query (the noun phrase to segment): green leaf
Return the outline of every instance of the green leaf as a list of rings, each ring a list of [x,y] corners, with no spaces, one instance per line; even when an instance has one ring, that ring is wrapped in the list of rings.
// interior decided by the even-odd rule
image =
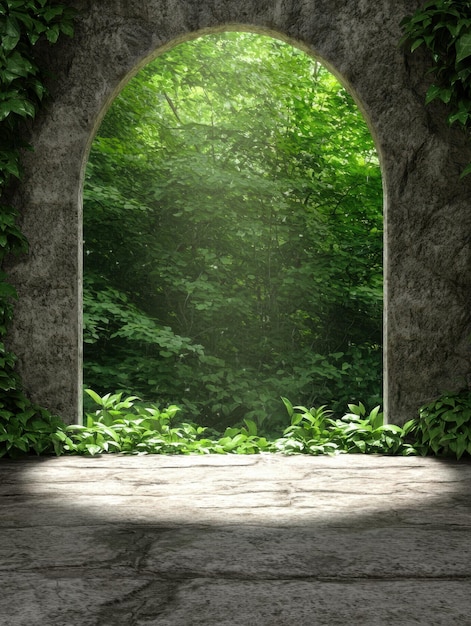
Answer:
[[[249,436],[256,436],[258,433],[257,425],[254,421],[247,418],[244,418],[244,422],[246,425],[248,432]]]
[[[18,52],[15,52],[6,58],[5,69],[9,72],[17,76],[23,77],[27,77],[37,72],[36,66],[32,64],[30,60]]]
[[[46,34],[47,40],[51,43],[56,43],[60,34],[60,27],[58,24],[54,24],[54,25],[48,28],[47,27]]]
[[[395,434],[401,434],[403,433],[403,429],[399,426],[394,424],[386,424],[381,426],[379,429],[382,432],[387,432]]]
[[[49,22],[55,18],[61,15],[62,15],[63,11],[64,10],[62,6],[59,6],[55,7],[50,7],[45,10],[42,15],[47,22]]]
[[[291,402],[286,398],[285,397],[281,397],[281,399],[288,413],[289,417],[292,417],[294,412],[293,406]]]
[[[63,442],[67,439],[67,435],[61,430],[57,430],[54,434],[55,438],[56,438],[60,441]]]
[[[105,404],[104,403],[101,397],[94,391],[90,389],[85,389],[85,391],[94,401],[94,402],[100,406],[102,406]]]
[[[16,299],[17,298],[17,294],[16,290],[13,286],[6,282],[0,282],[0,297],[14,298]],[[0,247],[1,245],[1,234],[0,236]]]
[[[383,417],[383,413],[380,412],[380,406],[378,405],[370,412],[369,419],[373,428],[374,429],[378,428],[383,425],[384,418]]]
[[[86,451],[92,456],[95,456],[103,451],[103,447],[99,445],[86,443],[85,447]]]
[[[464,127],[467,123],[470,118],[471,120],[471,111],[463,110],[461,110],[456,113],[449,116],[448,118],[448,122],[450,125],[456,122],[457,121],[461,123]]]
[[[461,179],[470,174],[471,174],[471,162],[462,172],[460,175],[460,179]]]
[[[466,33],[461,36],[456,43],[456,64],[458,64],[465,59],[471,56],[471,33]]]
[[[3,50],[6,52],[13,50],[17,45],[19,40],[19,37],[6,35],[1,38],[2,46]]]
[[[35,107],[30,101],[26,100],[12,99],[4,102],[0,102],[0,122],[13,112],[23,117],[34,117],[35,113]]]
[[[60,24],[60,30],[66,35],[70,37],[74,37],[74,27],[72,23],[70,23],[64,22]]]
[[[410,48],[411,52],[413,52],[418,48],[424,43],[424,39],[423,38],[419,38],[413,42]]]
[[[437,98],[441,99],[445,103],[449,103],[452,93],[452,89],[446,89],[436,85],[432,85],[427,91],[425,103],[428,104]]]
[[[456,446],[456,456],[458,460],[462,457],[467,448],[468,442],[467,438],[461,437],[457,439]]]
[[[359,417],[364,415],[366,410],[363,404],[361,402],[357,405],[353,404],[349,404],[347,405],[352,414]]]

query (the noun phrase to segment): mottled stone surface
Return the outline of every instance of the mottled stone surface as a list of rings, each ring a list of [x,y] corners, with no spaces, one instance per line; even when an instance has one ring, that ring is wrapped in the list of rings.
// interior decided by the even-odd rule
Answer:
[[[224,29],[246,29],[284,38],[321,58],[349,88],[363,110],[381,156],[384,177],[386,241],[385,398],[390,421],[400,423],[414,415],[419,405],[444,391],[470,384],[471,284],[471,177],[459,181],[459,173],[471,157],[463,135],[446,127],[443,106],[424,107],[428,65],[421,53],[411,56],[399,47],[401,18],[421,4],[419,0],[107,0],[71,0],[80,11],[75,39],[43,52],[40,62],[52,72],[51,100],[30,134],[36,153],[25,155],[25,178],[13,200],[22,210],[24,230],[31,243],[30,255],[10,265],[10,273],[20,295],[9,343],[20,357],[19,366],[31,397],[73,422],[77,417],[81,388],[81,189],[83,170],[93,136],[113,97],[139,67],[172,45],[203,33]]]
[[[278,455],[179,457],[152,456],[128,457],[112,455],[99,458],[67,458],[0,462],[0,583],[2,591],[0,625],[5,626],[210,626],[413,625],[469,626],[471,611],[471,464],[416,458],[394,458],[352,455],[333,457],[283,457]]]

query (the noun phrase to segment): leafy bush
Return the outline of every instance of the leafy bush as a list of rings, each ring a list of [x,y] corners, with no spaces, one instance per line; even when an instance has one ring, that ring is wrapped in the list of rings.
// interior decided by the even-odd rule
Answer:
[[[368,415],[363,404],[349,406],[350,412],[340,419],[333,419],[330,412],[323,407],[309,409],[293,405],[286,398],[282,399],[290,418],[291,423],[279,438],[260,434],[256,421],[245,418],[240,426],[226,428],[223,434],[203,426],[178,419],[179,407],[172,405],[165,409],[139,401],[134,395],[123,399],[121,394],[107,394],[102,397],[92,390],[87,390],[88,395],[99,407],[94,413],[87,413],[85,425],[72,425],[57,431],[55,438],[67,453],[95,455],[103,453],[118,452],[129,454],[150,453],[181,454],[199,454],[220,453],[253,454],[263,452],[280,452],[284,454],[328,454],[349,453],[414,454],[414,447],[404,441],[412,423],[406,424],[404,428],[384,424],[383,415],[376,406]]]
[[[423,455],[431,451],[436,455],[453,456],[459,459],[464,455],[471,455],[471,391],[455,393],[447,393],[438,399],[423,406],[419,410],[419,418],[415,421],[414,430],[417,440],[417,447]]]
[[[327,416],[332,412],[326,410],[324,405],[318,408],[311,408],[309,411],[306,407],[296,406],[294,408],[287,398],[282,398],[291,420],[291,424],[284,430],[283,437],[275,441],[275,449],[286,454],[300,453],[317,454],[326,454],[340,452],[338,445],[331,440],[328,427],[330,421]]]
[[[359,402],[359,405],[349,404],[350,413],[348,413],[341,418],[332,422],[334,438],[338,437],[344,446],[344,451],[351,453],[369,453],[409,455],[415,453],[415,448],[404,440],[410,432],[414,425],[413,419],[402,426],[384,423],[384,416],[377,405],[368,415],[363,404]]]
[[[0,456],[18,457],[27,454],[78,454],[93,455],[116,452],[126,454],[254,454],[262,452],[278,452],[284,454],[308,454],[312,455],[354,453],[393,455],[434,454],[460,458],[471,453],[471,392],[448,394],[420,408],[418,419],[408,421],[404,426],[386,424],[379,406],[368,412],[362,402],[348,405],[349,411],[338,419],[324,406],[309,409],[303,406],[295,406],[286,398],[281,398],[291,421],[280,436],[266,430],[264,420],[243,419],[238,426],[226,428],[223,433],[196,423],[179,419],[180,408],[173,404],[161,410],[157,405],[140,401],[136,396],[123,397],[123,393],[100,395],[91,390],[87,390],[88,397],[97,407],[86,413],[84,425],[67,425],[47,411],[33,405],[18,392],[11,392],[8,403],[2,398],[0,402]]]
[[[65,452],[93,455],[110,452],[132,453],[136,454],[140,452],[153,453],[188,453],[193,451],[194,443],[206,429],[195,425],[184,423],[174,426],[174,418],[180,407],[172,405],[161,411],[156,405],[136,404],[137,398],[133,395],[122,400],[122,394],[107,394],[101,397],[92,390],[86,391],[100,408],[93,414],[87,413],[85,425],[71,425],[60,435]]]
[[[283,438],[276,441],[274,445],[277,450],[286,453],[293,453],[300,452],[312,454],[351,453],[368,453],[410,455],[415,453],[415,448],[404,440],[414,425],[413,421],[408,422],[402,427],[395,425],[384,424],[384,416],[377,405],[368,415],[363,403],[347,405],[351,411],[339,419],[333,419],[329,417],[331,413],[323,407],[310,409],[300,406],[293,407],[288,399],[283,398],[284,403],[291,418],[291,424],[284,432]]]
[[[26,399],[20,391],[11,389],[7,395],[0,395],[0,457],[6,456],[14,458],[30,453],[43,454],[55,453],[58,455],[62,453],[62,447],[60,436],[65,426],[59,418],[52,415],[46,410],[35,405]]]
[[[141,402],[134,396],[122,398],[122,394],[107,394],[101,397],[92,390],[86,391],[99,407],[95,412],[86,414],[86,425],[72,425],[57,433],[65,452],[94,455],[102,453],[117,452],[128,454],[150,453],[155,454],[226,453],[230,452],[241,454],[256,453],[269,450],[269,443],[264,437],[258,437],[256,423],[246,420],[242,428],[228,428],[222,436],[207,428],[193,423],[178,420],[179,407],[172,405],[164,409]],[[214,435],[209,439],[208,434]]]

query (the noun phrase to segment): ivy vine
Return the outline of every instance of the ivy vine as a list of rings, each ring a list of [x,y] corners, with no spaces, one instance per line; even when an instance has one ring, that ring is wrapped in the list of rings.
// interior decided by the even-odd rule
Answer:
[[[471,134],[471,0],[430,0],[413,14],[403,19],[401,23],[404,33],[402,43],[408,42],[412,52],[424,46],[429,52],[432,60],[431,72],[435,81],[428,89],[425,100],[426,104],[438,99],[444,102],[449,108],[448,123],[460,125],[470,138]],[[471,173],[471,163],[462,172],[461,177]]]
[[[24,121],[35,117],[47,92],[42,73],[35,60],[36,45],[42,41],[54,45],[62,33],[72,37],[75,11],[53,0],[0,0],[0,260],[0,268],[7,255],[27,252],[27,242],[16,223],[17,209],[2,201],[6,190],[12,181],[21,177],[21,151],[29,147],[21,138]],[[22,391],[18,375],[14,368],[15,356],[5,348],[4,338],[13,314],[13,302],[17,295],[15,289],[8,282],[4,272],[0,272],[0,456],[7,454],[14,457],[14,452],[27,452],[31,450],[41,453],[49,449],[51,445],[50,433],[54,431],[59,420],[29,401]]]

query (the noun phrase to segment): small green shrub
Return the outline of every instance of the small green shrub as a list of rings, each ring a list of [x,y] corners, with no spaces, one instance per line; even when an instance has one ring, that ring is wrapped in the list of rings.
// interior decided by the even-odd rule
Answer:
[[[272,445],[268,439],[259,435],[257,426],[255,422],[246,418],[244,421],[244,426],[240,428],[234,427],[230,427],[226,429],[222,437],[218,439],[213,448],[213,452],[245,454],[254,454],[262,452],[267,452],[271,451]]]
[[[421,408],[419,419],[409,421],[403,426],[385,424],[379,405],[369,412],[362,403],[348,405],[349,412],[337,419],[325,406],[309,409],[302,406],[295,406],[286,398],[281,398],[291,421],[280,437],[259,432],[260,425],[246,417],[238,427],[227,427],[223,433],[195,423],[181,420],[179,406],[171,405],[163,409],[154,404],[142,402],[135,396],[123,397],[123,393],[100,395],[87,389],[88,398],[97,408],[87,411],[83,425],[65,425],[59,418],[23,399],[22,393],[10,394],[9,404],[0,401],[0,456],[17,457],[28,454],[83,454],[92,456],[105,453],[140,454],[254,454],[262,452],[279,452],[287,455],[303,453],[313,455],[351,453],[380,454],[384,455],[441,454],[460,457],[471,452],[471,394],[449,394]],[[415,435],[417,442],[407,441]]]
[[[402,426],[384,424],[384,417],[378,405],[369,414],[362,403],[348,405],[349,411],[341,418],[334,418],[333,413],[324,406],[308,409],[302,406],[293,406],[287,398],[281,398],[291,420],[280,437],[260,433],[258,423],[246,417],[239,427],[227,427],[222,434],[213,429],[179,419],[179,407],[171,405],[161,410],[157,405],[142,402],[135,396],[123,397],[122,393],[100,395],[87,389],[88,398],[99,408],[86,412],[84,425],[66,425],[58,418],[24,400],[21,394],[11,395],[10,404],[0,403],[0,456],[16,457],[27,454],[77,454],[92,455],[117,452],[124,454],[254,454],[262,452],[279,452],[285,454],[308,454],[312,455],[350,453],[402,455],[450,452],[460,458],[465,450],[471,451],[471,439],[468,426],[471,414],[471,400],[468,394],[466,410],[456,398],[448,397],[421,409],[421,420],[412,420]],[[420,434],[418,446],[405,441],[414,431]],[[444,424],[450,425],[449,431],[444,432]]]
[[[240,427],[227,427],[222,435],[213,429],[178,419],[179,407],[172,405],[165,409],[141,402],[134,396],[122,398],[122,394],[107,394],[102,397],[92,390],[87,390],[87,395],[99,406],[96,411],[87,413],[84,425],[72,425],[57,431],[55,437],[65,453],[94,455],[103,453],[118,452],[129,454],[149,453],[180,454],[202,454],[217,453],[254,454],[262,452],[280,452],[284,454],[304,453],[313,455],[347,453],[410,454],[415,452],[412,445],[405,443],[404,438],[409,431],[411,422],[402,428],[398,426],[384,424],[383,415],[376,406],[368,415],[363,404],[349,404],[350,412],[340,419],[333,419],[324,406],[310,409],[292,405],[288,399],[282,398],[290,419],[290,425],[286,427],[281,437],[263,436],[254,420],[245,418]]]
[[[329,430],[330,419],[327,417],[332,413],[323,406],[309,409],[301,406],[293,406],[287,398],[282,398],[289,416],[291,420],[291,424],[284,430],[283,437],[274,442],[275,450],[288,454],[303,453],[316,455],[321,454],[334,454],[341,451],[337,443],[332,440]]]
[[[57,417],[52,415],[46,410],[33,404],[25,398],[21,391],[11,389],[8,396],[0,394],[0,458],[5,456],[15,458],[28,454],[35,453],[39,455],[54,453],[58,455],[62,453],[61,434],[66,425]]]
[[[416,453],[413,445],[406,443],[405,438],[410,432],[414,425],[412,420],[408,422],[402,427],[395,425],[384,424],[384,416],[378,405],[368,415],[365,407],[362,403],[347,405],[351,411],[338,420],[330,417],[331,412],[322,407],[309,409],[301,406],[293,407],[289,400],[282,398],[291,419],[291,424],[284,432],[284,437],[276,441],[274,445],[277,450],[286,453],[328,454],[349,453],[354,453],[410,455]]]
[[[364,405],[360,401],[359,405],[348,404],[350,411],[341,418],[331,422],[333,439],[339,441],[345,452],[354,453],[401,455],[411,455],[416,453],[415,448],[404,440],[410,432],[414,425],[412,420],[408,422],[402,427],[397,425],[384,423],[384,415],[377,405],[368,415]]]
[[[188,453],[193,451],[195,441],[201,436],[205,429],[196,425],[185,423],[174,425],[174,419],[180,407],[172,405],[161,411],[158,406],[141,403],[136,403],[137,397],[129,396],[122,400],[122,394],[107,394],[101,397],[92,390],[87,390],[88,394],[100,408],[93,413],[87,413],[84,425],[71,425],[60,435],[65,451],[71,453],[96,455],[101,453],[116,452],[136,454],[141,452],[150,453]]]
[[[471,391],[448,393],[438,399],[423,406],[419,410],[419,418],[415,422],[414,431],[417,441],[418,450],[423,454],[428,454],[431,450],[434,455],[452,456],[459,459],[464,455],[471,455]]]

